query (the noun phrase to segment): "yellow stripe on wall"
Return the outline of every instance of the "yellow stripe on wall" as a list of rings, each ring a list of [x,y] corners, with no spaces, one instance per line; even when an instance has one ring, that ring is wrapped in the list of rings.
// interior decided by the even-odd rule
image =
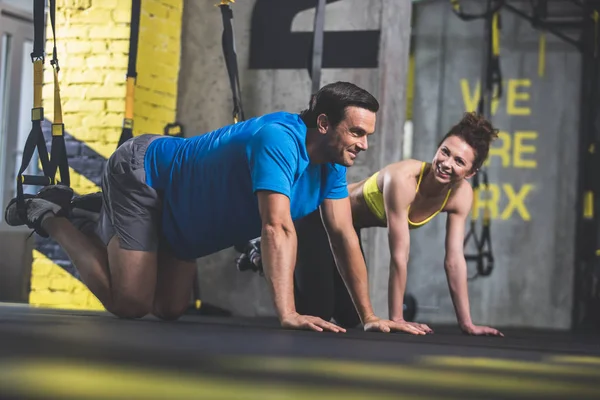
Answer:
[[[56,308],[98,310],[105,310],[100,302],[89,290],[84,284],[38,251],[34,249],[33,254],[32,277],[31,281],[30,304],[43,307]]]
[[[141,9],[137,67],[137,76],[134,103],[134,136],[144,133],[162,134],[166,124],[174,122],[176,118],[177,92],[181,49],[181,35],[183,4],[183,0],[143,0]]]
[[[71,185],[73,188],[77,187],[76,193],[79,195],[84,195],[97,192],[101,190],[100,187],[83,175],[78,173],[73,168],[69,168],[70,173]]]

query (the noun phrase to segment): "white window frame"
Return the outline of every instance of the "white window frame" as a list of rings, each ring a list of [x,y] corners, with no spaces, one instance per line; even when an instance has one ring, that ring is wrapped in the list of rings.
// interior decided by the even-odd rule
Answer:
[[[32,98],[33,88],[33,75],[27,76],[27,71],[31,66],[31,59],[29,54],[23,54],[26,42],[34,42],[33,14],[6,3],[0,2],[0,69],[0,78],[6,73],[6,87],[1,87],[2,83],[0,80],[0,227],[0,231],[15,230],[4,222],[4,210],[9,201],[16,196],[16,175],[20,164],[25,140],[31,128],[31,122],[30,117],[33,104],[22,104]],[[5,42],[2,38],[6,35],[10,36],[10,52],[6,52]],[[37,161],[34,157],[30,165],[37,169]],[[9,64],[7,69],[4,73],[4,66]],[[26,61],[30,65],[23,65]],[[24,230],[29,228],[23,226]]]

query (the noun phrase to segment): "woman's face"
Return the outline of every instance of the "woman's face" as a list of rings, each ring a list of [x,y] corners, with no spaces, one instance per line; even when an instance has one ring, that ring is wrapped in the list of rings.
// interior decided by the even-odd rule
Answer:
[[[475,160],[475,150],[462,139],[457,136],[451,136],[442,142],[436,153],[432,162],[432,170],[437,181],[441,183],[454,183],[470,177],[474,175],[475,171],[471,171]]]

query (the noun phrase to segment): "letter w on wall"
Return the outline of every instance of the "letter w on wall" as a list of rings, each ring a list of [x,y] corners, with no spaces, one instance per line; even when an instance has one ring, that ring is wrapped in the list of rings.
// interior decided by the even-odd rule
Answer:
[[[292,23],[296,15],[302,11],[316,7],[317,0],[257,0],[252,15],[249,69],[298,69],[309,68],[309,63],[312,46],[313,32],[292,32]],[[323,68],[377,68],[380,36],[380,30],[364,30],[362,31],[337,31],[324,33]],[[340,0],[327,0],[327,4],[333,3]]]

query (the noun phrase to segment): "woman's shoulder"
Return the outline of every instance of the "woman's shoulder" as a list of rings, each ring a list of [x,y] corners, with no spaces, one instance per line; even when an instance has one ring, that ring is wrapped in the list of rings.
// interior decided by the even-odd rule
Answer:
[[[457,212],[461,211],[469,213],[473,202],[473,189],[470,183],[465,179],[452,188],[446,207],[446,211],[452,211]]]
[[[392,183],[396,186],[405,187],[408,189],[415,188],[423,166],[427,167],[427,163],[414,159],[407,159],[390,164],[380,170],[380,178],[383,185]]]
[[[411,173],[420,174],[421,169],[423,165],[427,166],[429,163],[415,159],[406,159],[400,161],[389,164],[381,169],[381,172],[388,174],[394,175],[406,173]]]

